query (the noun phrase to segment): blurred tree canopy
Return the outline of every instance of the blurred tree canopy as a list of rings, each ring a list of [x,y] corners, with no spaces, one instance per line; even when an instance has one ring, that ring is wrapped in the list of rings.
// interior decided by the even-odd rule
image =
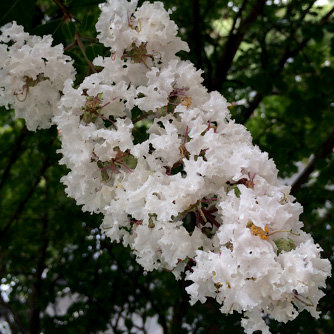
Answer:
[[[109,333],[168,333],[242,333],[238,315],[222,315],[216,302],[212,300],[190,307],[184,287],[189,283],[175,280],[172,274],[166,271],[144,272],[129,251],[121,245],[111,243],[100,234],[101,217],[82,213],[73,200],[66,197],[60,177],[68,172],[65,167],[59,165],[57,130],[53,128],[32,133],[27,130],[22,120],[14,120],[13,113],[1,108],[0,119],[0,333],[98,333],[109,329]],[[301,218],[306,229],[324,249],[323,256],[333,261],[334,219],[334,30],[333,1],[297,0],[164,0],[165,6],[174,10],[171,16],[180,28],[180,36],[189,43],[191,52],[180,55],[204,70],[204,84],[210,90],[218,90],[233,104],[230,108],[233,117],[249,129],[256,144],[274,159],[283,182],[290,182],[293,194],[305,208]],[[91,61],[98,55],[109,55],[96,38],[95,24],[99,15],[99,4],[103,0],[17,0],[0,2],[0,26],[14,20],[32,34],[39,35],[52,34],[55,44],[62,43],[66,51],[75,61],[78,83],[94,70]],[[321,316],[317,321],[304,311],[294,322],[283,324],[269,320],[273,333],[328,333],[334,330],[333,280],[329,278],[325,297],[320,302]]]

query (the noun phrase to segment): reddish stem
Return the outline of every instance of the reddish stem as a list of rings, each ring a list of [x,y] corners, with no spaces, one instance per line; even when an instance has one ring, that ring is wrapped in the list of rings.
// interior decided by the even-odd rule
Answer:
[[[203,213],[204,211],[205,216],[207,216],[212,224],[216,226],[218,229],[220,226],[220,225],[211,214],[210,212],[203,208],[202,209]]]

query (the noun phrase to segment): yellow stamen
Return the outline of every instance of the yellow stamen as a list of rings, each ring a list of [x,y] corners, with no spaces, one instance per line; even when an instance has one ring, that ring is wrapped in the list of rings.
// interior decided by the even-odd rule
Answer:
[[[192,98],[190,97],[185,97],[181,99],[181,105],[188,107],[187,108],[188,110],[191,105],[192,103]]]
[[[260,227],[255,225],[254,224],[253,222],[249,221],[246,227],[250,229],[253,235],[258,236],[262,239],[264,240],[268,240],[268,236],[269,230],[266,226],[264,230]]]

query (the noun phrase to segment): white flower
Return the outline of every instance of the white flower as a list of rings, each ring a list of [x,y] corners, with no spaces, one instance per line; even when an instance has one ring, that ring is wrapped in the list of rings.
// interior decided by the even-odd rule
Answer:
[[[63,54],[63,45],[58,45],[52,48],[52,36],[46,36],[42,37],[35,36],[31,36],[23,31],[23,27],[19,26],[14,22],[8,24],[1,28],[0,43],[7,43],[5,44],[0,44],[1,61],[0,62],[0,75],[2,79],[0,90],[0,105],[15,109],[15,116],[18,118],[24,118],[28,129],[33,131],[37,128],[48,128],[51,124],[51,119],[57,111],[57,106],[60,100],[60,92],[64,87],[64,83],[67,78],[74,78],[75,71],[72,65],[72,60]]]
[[[113,53],[116,58],[123,57],[132,58],[136,63],[138,59],[147,66],[155,61],[160,62],[168,61],[174,57],[176,53],[182,50],[189,51],[188,45],[176,36],[178,30],[176,24],[170,20],[168,13],[163,9],[163,3],[159,2],[151,3],[146,2],[139,8],[135,11],[137,0],[132,0],[129,2],[126,0],[109,0],[102,7],[102,12],[96,25],[96,29],[100,34],[98,35],[100,42],[107,47],[111,47]]]

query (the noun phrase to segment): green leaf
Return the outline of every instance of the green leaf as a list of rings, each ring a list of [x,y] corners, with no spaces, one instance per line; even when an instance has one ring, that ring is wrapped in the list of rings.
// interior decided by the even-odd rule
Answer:
[[[234,191],[237,198],[240,198],[241,192],[238,186],[239,185],[232,185],[230,188],[231,191]]]
[[[143,126],[139,127],[134,127],[132,130],[132,134],[134,138],[134,144],[142,143],[143,142],[148,139],[149,135],[148,135],[146,126]]]
[[[47,23],[39,25],[32,30],[32,34],[41,36],[46,35],[52,35],[55,44],[64,43],[64,36],[62,32],[62,29],[63,19],[61,18],[53,20],[47,22]]]
[[[125,165],[129,168],[131,169],[135,169],[137,165],[137,160],[138,162],[137,158],[132,155],[133,154],[127,154],[129,155],[125,156],[124,161]]]
[[[70,21],[67,21],[63,23],[61,27],[64,35],[68,40],[72,40],[72,42],[75,38],[75,30],[76,30],[74,22]]]
[[[295,243],[292,239],[288,238],[289,239],[280,238],[274,241],[276,245],[278,250],[277,249],[278,254],[282,253],[283,251],[288,252],[295,249],[296,248],[296,244]]]
[[[80,29],[81,32],[85,32],[93,26],[94,24],[95,17],[91,13],[87,13],[83,18],[81,22]]]
[[[103,54],[103,50],[104,50],[103,46],[100,44],[94,44],[87,46],[86,50],[86,54],[88,58],[92,61],[98,56]]]

